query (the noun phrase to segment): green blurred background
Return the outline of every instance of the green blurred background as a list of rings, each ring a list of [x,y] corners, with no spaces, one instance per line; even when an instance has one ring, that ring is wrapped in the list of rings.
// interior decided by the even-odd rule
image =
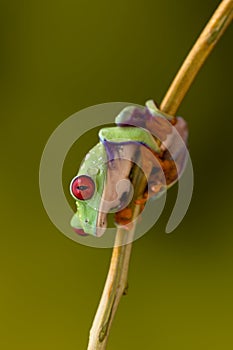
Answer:
[[[159,103],[185,56],[219,1],[149,0],[136,2],[128,0],[88,2],[71,0],[63,1],[2,1],[0,29],[1,109],[1,226],[0,349],[86,350],[89,329],[101,294],[112,250],[90,248],[71,241],[58,231],[49,220],[41,202],[38,184],[38,171],[41,154],[48,138],[54,129],[69,116],[80,109],[103,102],[124,101],[142,104],[149,98],[153,98]],[[157,350],[179,349],[233,349],[233,281],[232,168],[232,109],[233,53],[232,42],[233,26],[227,31],[203,68],[179,110],[179,114],[187,119],[190,129],[190,148],[195,174],[195,188],[189,211],[180,226],[170,236],[163,233],[175,200],[177,188],[171,189],[163,215],[153,229],[134,244],[129,277],[129,295],[122,299],[111,333],[108,349],[153,349]],[[78,157],[69,168],[78,167]],[[67,184],[74,174],[67,172]]]

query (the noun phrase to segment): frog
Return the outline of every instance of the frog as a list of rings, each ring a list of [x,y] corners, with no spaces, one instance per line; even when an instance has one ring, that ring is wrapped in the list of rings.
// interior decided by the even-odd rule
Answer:
[[[160,197],[165,191],[176,183],[184,171],[187,155],[188,128],[185,120],[181,117],[174,117],[162,112],[152,99],[143,106],[129,106],[125,108],[115,117],[115,126],[101,128],[99,132],[99,141],[86,155],[76,175],[70,183],[70,192],[76,202],[77,210],[74,214],[70,223],[74,231],[81,236],[90,236],[101,237],[106,231],[108,213],[115,213],[115,225],[130,230],[133,215],[132,208],[132,203],[138,204],[142,211],[148,199],[155,199]],[[148,181],[144,192],[139,198],[135,197],[133,178],[135,167],[139,167]]]

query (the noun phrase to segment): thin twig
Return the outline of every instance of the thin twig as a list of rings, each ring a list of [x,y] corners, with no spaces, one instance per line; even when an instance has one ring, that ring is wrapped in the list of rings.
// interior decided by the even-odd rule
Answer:
[[[122,296],[125,292],[127,287],[128,271],[132,245],[131,241],[135,230],[135,224],[130,232],[123,230],[122,228],[117,230],[115,245],[112,256],[109,271],[103,292],[95,317],[90,333],[90,337],[88,346],[88,350],[105,350],[112,322]],[[171,115],[175,114],[182,101],[198,72],[212,50],[230,23],[233,18],[233,0],[223,0],[209,21],[187,57],[175,78],[161,104],[161,110]],[[139,196],[144,192],[147,184],[145,178],[143,178],[137,192]],[[135,204],[133,217],[136,218],[140,210],[140,206]]]
[[[223,34],[233,18],[233,0],[223,0],[220,4],[202,32],[192,49],[186,58],[168,90],[160,106],[161,110],[171,115],[175,115],[183,99],[190,87],[200,69],[220,38]]]

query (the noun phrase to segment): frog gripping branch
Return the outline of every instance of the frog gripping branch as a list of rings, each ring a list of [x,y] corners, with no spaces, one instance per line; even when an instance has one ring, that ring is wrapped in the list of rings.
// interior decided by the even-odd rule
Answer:
[[[115,244],[109,269],[106,281],[100,301],[91,327],[88,345],[88,350],[105,350],[106,348],[112,325],[121,297],[124,295],[128,285],[128,273],[132,244],[131,236],[134,237],[136,225],[128,232],[123,229],[119,228],[116,233]],[[233,19],[233,0],[222,0],[194,45],[181,67],[161,103],[160,109],[164,112],[175,115],[182,101],[203,64]],[[186,175],[192,176],[190,159],[186,156],[187,152],[186,144],[188,135],[187,126],[184,120],[180,118],[168,118],[170,124],[174,126],[171,133],[165,131],[158,135],[158,124],[163,124],[162,119],[156,118],[156,108],[149,102],[148,111],[144,110],[146,115],[150,111],[155,118],[138,118],[139,122],[139,127],[143,127],[147,129],[154,135],[154,130],[157,134],[155,139],[161,140],[157,143],[161,148],[161,152],[154,155],[163,168],[167,187],[171,186],[181,175],[187,161],[187,170],[179,183],[179,189],[175,206],[173,212],[180,198],[179,204],[185,201],[187,188]],[[146,179],[138,180],[137,174],[133,179],[138,185],[138,189],[135,193],[148,192],[149,198],[155,189],[160,192],[156,169],[148,167],[150,177],[146,187]],[[136,204],[133,209],[133,218],[138,214],[140,203],[138,206],[136,198]],[[134,114],[134,109],[132,106],[125,119],[132,119]],[[148,334],[145,336],[151,338],[153,346],[156,342],[156,336]],[[141,159],[144,164],[147,162],[142,152]],[[151,178],[155,183],[155,188],[151,187]],[[176,210],[175,214],[179,216],[179,214]],[[174,168],[174,162],[176,167],[176,172]],[[182,146],[181,138],[184,141]],[[184,190],[180,192],[180,187]],[[135,311],[137,314],[137,305]],[[116,122],[120,119],[117,117]]]
[[[175,118],[161,112],[152,101],[148,101],[145,108],[132,106],[124,108],[115,119],[116,127],[102,128],[99,133],[100,142],[90,150],[83,161],[76,177],[71,182],[70,191],[76,202],[77,210],[71,221],[71,225],[77,234],[84,236],[90,234],[98,237],[102,236],[107,226],[107,215],[110,211],[115,213],[115,222],[117,226],[122,226],[126,229],[131,229],[132,212],[131,208],[133,200],[140,204],[142,211],[147,198],[159,198],[168,188],[177,182],[185,167],[187,155],[187,143],[188,133],[186,121],[179,117]],[[132,180],[135,167],[139,167],[147,180],[147,188],[142,198],[135,198]]]

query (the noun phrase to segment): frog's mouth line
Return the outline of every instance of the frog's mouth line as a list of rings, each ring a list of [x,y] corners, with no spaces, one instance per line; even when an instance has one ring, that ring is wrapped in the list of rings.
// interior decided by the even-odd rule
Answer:
[[[78,235],[83,236],[87,236],[90,235],[86,233],[83,229],[79,228],[73,227],[73,229]]]

